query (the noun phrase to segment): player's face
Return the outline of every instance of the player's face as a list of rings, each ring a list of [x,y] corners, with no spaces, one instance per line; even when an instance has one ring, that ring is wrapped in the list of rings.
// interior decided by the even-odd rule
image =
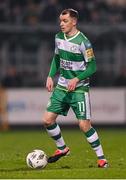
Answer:
[[[71,15],[68,14],[64,14],[66,15],[60,15],[60,25],[61,31],[67,34],[69,34],[73,29],[76,25],[76,19],[69,16]]]

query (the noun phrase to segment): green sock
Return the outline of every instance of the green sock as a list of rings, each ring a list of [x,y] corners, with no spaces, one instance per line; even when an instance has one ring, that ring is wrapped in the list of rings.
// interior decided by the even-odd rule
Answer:
[[[62,150],[63,149],[66,147],[63,137],[62,137],[60,128],[58,124],[56,123],[55,123],[52,125],[47,127],[46,129],[48,133],[52,138],[52,140],[53,138],[56,144],[57,148]]]
[[[99,160],[100,159],[105,159],[102,147],[100,143],[100,141],[98,135],[96,131],[92,126],[91,129],[85,133],[87,140],[91,146],[92,148],[95,152]]]

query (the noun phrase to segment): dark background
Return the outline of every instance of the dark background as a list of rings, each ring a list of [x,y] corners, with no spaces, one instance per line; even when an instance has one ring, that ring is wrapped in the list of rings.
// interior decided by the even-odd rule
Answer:
[[[126,25],[125,21],[126,17],[126,0],[79,0],[75,1],[65,0],[1,0],[0,3],[0,80],[4,87],[44,87],[54,50],[54,35],[59,31],[58,18],[61,11],[65,8],[72,8],[77,9],[80,15],[79,22],[79,28],[89,39],[92,43],[97,61],[97,71],[91,79],[91,86],[96,87],[121,87],[126,85],[126,52],[125,54],[126,46]]]

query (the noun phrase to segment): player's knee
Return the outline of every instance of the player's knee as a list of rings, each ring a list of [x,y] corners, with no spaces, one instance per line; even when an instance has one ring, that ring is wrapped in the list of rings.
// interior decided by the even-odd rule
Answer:
[[[79,122],[79,126],[82,131],[85,132],[89,131],[90,127],[91,129],[91,124],[89,120],[83,120]]]
[[[45,113],[42,119],[43,123],[44,126],[47,127],[55,123],[55,119],[47,113]]]
[[[50,126],[52,123],[51,119],[47,117],[43,117],[43,125],[46,127]]]

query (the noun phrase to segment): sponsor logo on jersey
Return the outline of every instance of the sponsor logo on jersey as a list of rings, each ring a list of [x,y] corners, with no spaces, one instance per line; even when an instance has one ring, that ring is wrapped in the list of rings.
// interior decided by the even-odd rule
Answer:
[[[64,69],[67,69],[72,70],[72,62],[70,61],[61,60],[60,63],[60,67]]]

